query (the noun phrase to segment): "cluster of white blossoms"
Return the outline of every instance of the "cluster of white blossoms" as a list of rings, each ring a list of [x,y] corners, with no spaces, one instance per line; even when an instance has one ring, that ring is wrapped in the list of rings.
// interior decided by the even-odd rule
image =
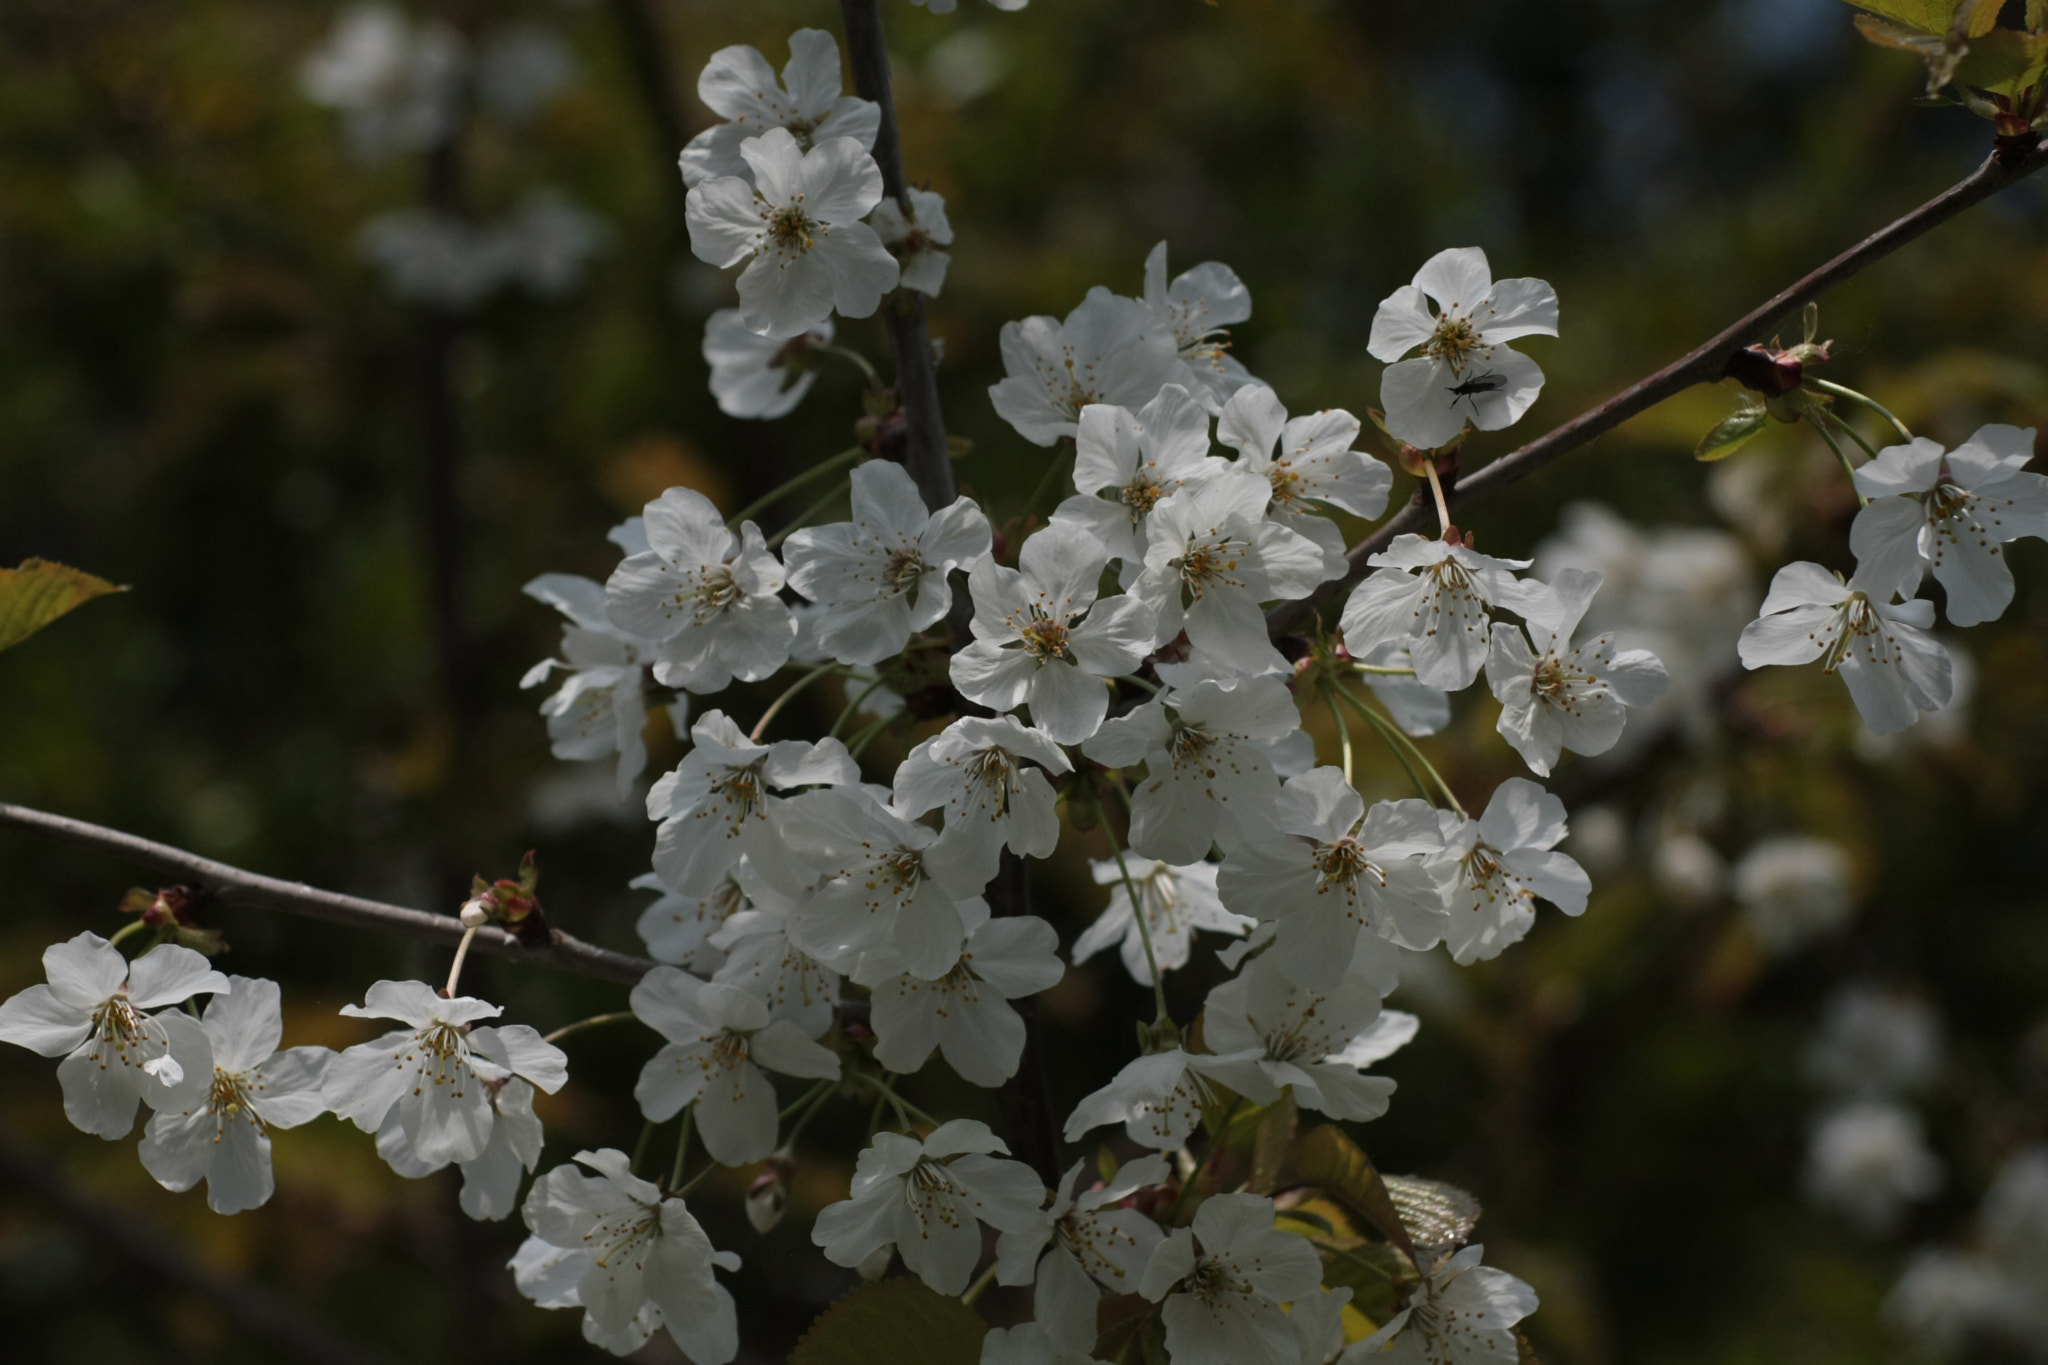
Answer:
[[[1389,1111],[1396,1083],[1371,1071],[1417,1036],[1418,1018],[1383,1005],[1419,954],[1490,960],[1531,933],[1540,903],[1579,916],[1593,888],[1547,780],[1569,754],[1605,755],[1672,681],[1643,627],[1688,654],[1682,685],[1700,691],[1714,674],[1716,602],[1669,599],[1741,591],[1719,542],[1636,544],[1584,511],[1546,564],[1479,553],[1449,520],[1443,484],[1468,433],[1510,427],[1538,399],[1543,372],[1508,343],[1558,334],[1558,298],[1540,279],[1497,280],[1477,247],[1441,251],[1379,306],[1368,349],[1386,364],[1376,422],[1436,499],[1438,533],[1392,535],[1354,571],[1346,533],[1386,512],[1394,470],[1357,446],[1363,423],[1343,410],[1295,414],[1233,355],[1228,329],[1251,318],[1250,290],[1220,262],[1169,275],[1164,242],[1146,259],[1137,298],[1094,287],[1070,313],[1005,325],[993,410],[1071,476],[1047,522],[1019,517],[1000,535],[971,496],[933,506],[879,435],[799,477],[844,477],[848,520],[769,533],[691,488],[670,488],[610,535],[624,556],[605,582],[548,573],[525,590],[567,618],[560,658],[537,663],[522,685],[567,675],[541,707],[559,757],[614,761],[622,795],[646,768],[649,709],[664,707],[686,754],[645,793],[654,842],[640,931],[654,959],[623,1010],[542,1035],[458,989],[467,936],[445,987],[380,980],[342,1014],[398,1025],[338,1054],[281,1043],[279,991],[164,943],[134,960],[89,932],[46,953],[48,980],[0,1005],[0,1037],[54,1058],[72,1122],[115,1139],[149,1108],[141,1159],[156,1178],[233,1213],[270,1196],[269,1133],[329,1111],[358,1125],[402,1176],[459,1167],[468,1214],[525,1220],[515,1282],[540,1306],[582,1308],[585,1337],[623,1356],[664,1330],[697,1365],[724,1365],[740,1351],[734,1300],[715,1274],[740,1262],[711,1243],[684,1199],[721,1168],[767,1164],[749,1216],[765,1232],[810,1118],[835,1097],[873,1106],[847,1197],[821,1210],[810,1235],[829,1261],[877,1278],[896,1260],[938,1294],[975,1296],[975,1276],[1031,1291],[1037,1320],[987,1334],[986,1365],[1047,1365],[1095,1358],[1100,1300],[1128,1296],[1149,1358],[1187,1365],[1515,1362],[1535,1292],[1469,1247],[1470,1218],[1435,1237],[1380,1224],[1388,1293],[1368,1322],[1276,1185],[1225,1187],[1211,1168],[1242,1112],[1324,1115],[1330,1140]],[[870,317],[898,290],[938,293],[953,233],[936,194],[884,200],[876,104],[843,94],[838,44],[804,29],[780,75],[750,46],[715,53],[698,93],[721,120],[681,152],[693,251],[743,273],[703,339],[714,392],[727,413],[770,419],[801,402],[839,318]],[[2048,479],[2023,472],[2033,433],[1989,426],[1954,452],[1917,439],[1857,469],[1856,575],[1788,565],[1740,641],[1744,664],[1824,662],[1842,673],[1872,730],[1896,730],[1949,698],[1949,664],[1916,588],[1931,568],[1956,626],[1998,617],[2014,593],[2003,544],[2048,531]],[[1030,1053],[1027,1001],[1109,946],[1155,1001],[1135,1055],[1049,1127],[1101,1158],[1034,1168],[977,1119],[926,1115],[903,1082],[938,1064],[974,1087],[1005,1086]],[[1897,1096],[1932,1065],[1898,1019],[1861,997],[1836,1007],[1813,1066],[1839,1098],[1814,1140],[1813,1194],[1876,1227],[1939,1178]],[[581,1151],[520,1189],[545,1152],[533,1098],[569,1080],[559,1035],[634,1018],[656,1035],[633,1093],[647,1125],[678,1124],[672,1173],[651,1179],[621,1150]],[[1850,913],[1847,858],[1834,846],[1788,838],[1758,846],[1734,878],[1759,940],[1786,946]],[[1469,808],[1410,737],[1440,730],[1483,673],[1503,741],[1527,767]],[[1109,904],[1064,950],[1060,926],[1021,909],[1016,877],[1080,839]],[[354,29],[317,78],[332,103],[356,101],[384,20]],[[1228,941],[1196,1016],[1172,1018],[1166,978],[1193,962],[1199,932]],[[1985,1253],[2013,1284],[2048,1261],[2041,1239],[1999,1212]],[[792,700],[832,676],[846,699],[828,734],[784,738]],[[524,929],[526,881],[477,887],[461,923]],[[1417,795],[1369,800],[1352,740],[1355,721]],[[1305,636],[1275,637],[1270,613],[1306,601],[1326,611]],[[1332,718],[1340,762],[1319,764],[1309,710]],[[873,742],[917,725],[892,771],[875,770]],[[2042,1203],[2038,1160],[1997,1208]],[[788,678],[772,703],[727,688]],[[1626,606],[1602,605],[1603,573],[1621,579]],[[1384,1189],[1343,1196],[1360,1209],[1395,1203]]]
[[[1830,1000],[1806,1056],[1808,1075],[1824,1093],[1824,1105],[1812,1127],[1805,1179],[1806,1194],[1817,1203],[1836,1211],[1861,1231],[1874,1234],[1893,1232],[1908,1205],[1936,1193],[1943,1181],[1943,1166],[1927,1145],[1923,1121],[1910,1102],[1932,1083],[1942,1063],[1941,1027],[1931,1008],[1919,999],[1864,984],[1843,989]]]

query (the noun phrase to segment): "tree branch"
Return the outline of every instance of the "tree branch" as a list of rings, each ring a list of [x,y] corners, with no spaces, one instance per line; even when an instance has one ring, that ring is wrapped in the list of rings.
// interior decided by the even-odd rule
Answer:
[[[884,316],[895,348],[898,397],[907,427],[905,464],[927,506],[935,510],[951,503],[957,496],[931,354],[924,295],[904,287],[884,306]],[[886,193],[894,197],[907,217],[912,214],[891,90],[890,71],[877,0],[840,0],[856,93],[880,106],[880,126],[873,153],[882,175]]]
[[[0,803],[0,828],[13,828],[126,858],[210,891],[224,901],[428,940],[454,947],[465,931],[458,918],[364,899],[253,873],[134,835],[34,809]],[[650,960],[597,947],[556,929],[548,946],[531,949],[503,929],[487,926],[479,931],[471,948],[561,970],[632,985],[657,964]]]
[[[0,1177],[30,1192],[71,1221],[148,1272],[151,1280],[212,1302],[243,1332],[273,1344],[290,1359],[316,1365],[388,1365],[389,1357],[344,1339],[275,1290],[212,1270],[181,1245],[136,1219],[131,1211],[96,1201],[73,1187],[54,1166],[30,1153],[0,1129]]]
[[[2030,149],[2002,148],[1955,186],[1859,242],[1748,313],[1685,356],[1526,445],[1461,479],[1447,493],[1452,509],[1477,502],[1593,440],[1664,399],[1694,385],[1719,380],[1737,351],[1768,336],[1774,325],[1824,292],[1964,211],[2048,165],[2048,143],[2036,142]],[[1431,514],[1419,490],[1410,503],[1349,551],[1346,575],[1323,585],[1307,600],[1279,604],[1267,615],[1269,632],[1276,637],[1302,625],[1313,612],[1340,595],[1367,574],[1369,560],[1402,533],[1427,530]]]

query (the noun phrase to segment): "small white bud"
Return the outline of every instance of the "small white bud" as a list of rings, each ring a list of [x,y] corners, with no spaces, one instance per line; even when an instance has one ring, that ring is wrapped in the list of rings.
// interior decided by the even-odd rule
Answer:
[[[745,1199],[745,1214],[757,1233],[765,1234],[773,1230],[783,1218],[788,1202],[788,1190],[782,1173],[772,1161],[769,1166],[753,1183]]]
[[[859,1262],[856,1269],[863,1282],[873,1282],[881,1278],[886,1272],[890,1264],[894,1249],[892,1244],[880,1247]]]
[[[478,928],[489,922],[490,916],[490,903],[481,897],[464,902],[459,913],[460,922],[467,928]]]

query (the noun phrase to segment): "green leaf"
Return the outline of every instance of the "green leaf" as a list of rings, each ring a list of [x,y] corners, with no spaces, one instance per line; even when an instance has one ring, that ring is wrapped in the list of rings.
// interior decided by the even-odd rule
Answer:
[[[1295,1145],[1294,1176],[1299,1182],[1325,1190],[1371,1224],[1414,1262],[1419,1263],[1409,1231],[1400,1218],[1383,1179],[1366,1154],[1336,1125],[1325,1125],[1314,1130]]]
[[[2038,34],[2048,29],[2048,0],[2026,0],[2026,26],[2032,32]]]
[[[1254,1132],[1251,1174],[1247,1188],[1253,1193],[1268,1194],[1279,1184],[1284,1174],[1298,1128],[1298,1111],[1290,1091],[1266,1109]]]
[[[789,1357],[789,1365],[978,1365],[986,1324],[977,1313],[954,1297],[939,1294],[914,1277],[902,1276],[860,1286],[837,1301],[814,1321]]]
[[[1938,37],[1948,34],[1953,27],[1961,27],[1959,36],[1972,39],[1987,33],[1996,22],[2000,6],[1999,0],[1846,0],[1855,7],[1920,32]],[[1966,3],[1969,7],[1967,14],[1961,11]]]
[[[1732,455],[1761,432],[1769,422],[1769,412],[1765,405],[1745,395],[1740,407],[1708,432],[1695,447],[1695,459],[1704,462],[1718,461]]]
[[[24,561],[18,568],[0,570],[0,651],[13,646],[85,602],[105,594],[127,590],[90,574],[56,563],[33,558]]]
[[[2011,95],[2038,82],[2048,64],[2048,34],[2034,35],[2007,29],[2000,29],[1971,43],[1967,52],[1957,64],[1952,76],[1954,83],[2000,94]]]

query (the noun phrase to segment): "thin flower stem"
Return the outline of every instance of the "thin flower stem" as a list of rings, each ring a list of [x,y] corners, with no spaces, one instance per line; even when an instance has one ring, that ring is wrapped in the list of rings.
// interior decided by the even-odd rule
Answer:
[[[835,344],[812,343],[811,350],[836,356],[851,361],[861,370],[871,389],[883,388],[878,372],[870,361],[858,351]]]
[[[1131,683],[1155,696],[1159,695],[1163,691],[1162,687],[1133,674],[1126,674],[1117,676],[1116,681]]]
[[[740,524],[762,512],[791,493],[815,480],[853,463],[866,453],[863,447],[857,446],[841,452],[797,475],[754,501],[726,520],[729,529],[737,529]]]
[[[1451,529],[1452,523],[1444,490],[1435,464],[1435,460],[1432,456],[1424,461],[1426,475],[1434,500],[1440,523],[1440,532],[1447,532]]]
[[[567,1024],[544,1036],[543,1041],[551,1044],[570,1036],[599,1026],[636,1019],[636,1015],[631,1010],[600,1014]]]
[[[1860,507],[1868,506],[1869,500],[1855,484],[1855,466],[1828,428],[1828,424],[1824,422],[1812,422],[1815,431],[1834,454],[1844,471]]]
[[[867,1129],[868,1140],[872,1144],[873,1137],[880,1129],[884,1106],[887,1098],[886,1094],[878,1090],[871,1111]]]
[[[1427,775],[1447,805],[1462,817],[1467,814],[1454,792],[1429,760],[1398,727],[1349,693],[1338,688],[1337,694],[1370,724],[1407,767],[1412,763]],[[1410,767],[1410,776],[1415,777],[1415,768]]]
[[[836,738],[864,701],[886,683],[886,679],[878,675],[865,687],[848,701],[828,732],[828,738]]]
[[[476,936],[478,925],[467,928],[456,949],[448,978],[442,993],[445,998],[454,999],[457,986],[470,946]]]
[[[759,742],[768,726],[779,713],[800,693],[819,679],[838,670],[840,666],[833,661],[819,665],[800,677],[773,700],[758,720],[749,735],[749,741]]]
[[[912,1117],[936,1128],[940,1122],[930,1114],[900,1095],[889,1081],[880,1074],[871,1072],[864,1077],[882,1093],[897,1112],[903,1127],[907,1130],[911,1126],[908,1120]]]
[[[1854,425],[1832,410],[1821,407],[1822,414],[1842,433],[1851,438],[1865,453],[1868,458],[1875,459],[1878,453],[1875,447],[1857,431]]]
[[[1342,771],[1347,785],[1352,784],[1354,777],[1354,750],[1352,736],[1348,724],[1334,698],[1327,691],[1324,698],[1336,727],[1340,744]]]
[[[694,1108],[694,1104],[684,1107],[676,1150],[667,1189],[682,1194],[683,1174],[693,1129]]]
[[[643,1120],[641,1131],[636,1141],[629,1168],[630,1172],[637,1175],[644,1166],[649,1147],[657,1125],[650,1120]]]
[[[1361,675],[1371,676],[1412,677],[1416,674],[1413,667],[1388,666],[1359,663],[1352,663],[1349,667],[1351,671]]]
[[[1169,1226],[1178,1226],[1180,1217],[1188,1200],[1216,1153],[1217,1148],[1213,1145],[1183,1185],[1166,1220]],[[1233,1099],[1217,1129],[1219,1140],[1243,1104],[1243,1098],[1238,1096]]]
[[[971,1307],[982,1293],[994,1281],[999,1265],[993,1261],[960,1298],[961,1304]]]
[[[1915,439],[1912,433],[1898,417],[1876,400],[1860,392],[1830,381],[1815,377],[1806,377],[1804,383],[1821,391],[1861,404],[1880,416],[1892,426],[1902,440],[1909,443]]]
[[[139,916],[137,919],[119,929],[107,940],[109,946],[117,946],[126,940],[152,927]]]
[[[835,483],[834,487],[821,498],[805,509],[791,522],[766,541],[766,548],[772,550],[778,547],[795,531],[804,527],[837,502],[844,492],[844,487]]]
[[[850,756],[857,759],[870,743],[899,719],[901,715],[880,718],[865,728],[848,747]]]
[[[719,1163],[712,1161],[687,1181],[670,1191],[671,1197],[682,1198],[692,1193],[714,1175],[724,1169]]]
[[[807,1100],[800,1100],[798,1104],[807,1104],[781,1144],[785,1150],[793,1151],[798,1140],[812,1119],[837,1090],[836,1082],[820,1082]]]
[[[1057,485],[1060,473],[1069,467],[1073,454],[1073,442],[1064,437],[1056,450],[1044,474],[1024,505],[1023,514],[1028,515],[1034,513],[1046,496]]]
[[[786,1122],[794,1115],[816,1101],[820,1095],[834,1088],[836,1082],[822,1079],[803,1095],[782,1110],[778,1116],[778,1123]]]
[[[1130,905],[1134,922],[1138,928],[1153,988],[1155,1007],[1155,1025],[1172,1023],[1150,930],[1148,913],[1129,872],[1124,850],[1117,839],[1109,815],[1097,801],[1098,820],[1111,846]]]

